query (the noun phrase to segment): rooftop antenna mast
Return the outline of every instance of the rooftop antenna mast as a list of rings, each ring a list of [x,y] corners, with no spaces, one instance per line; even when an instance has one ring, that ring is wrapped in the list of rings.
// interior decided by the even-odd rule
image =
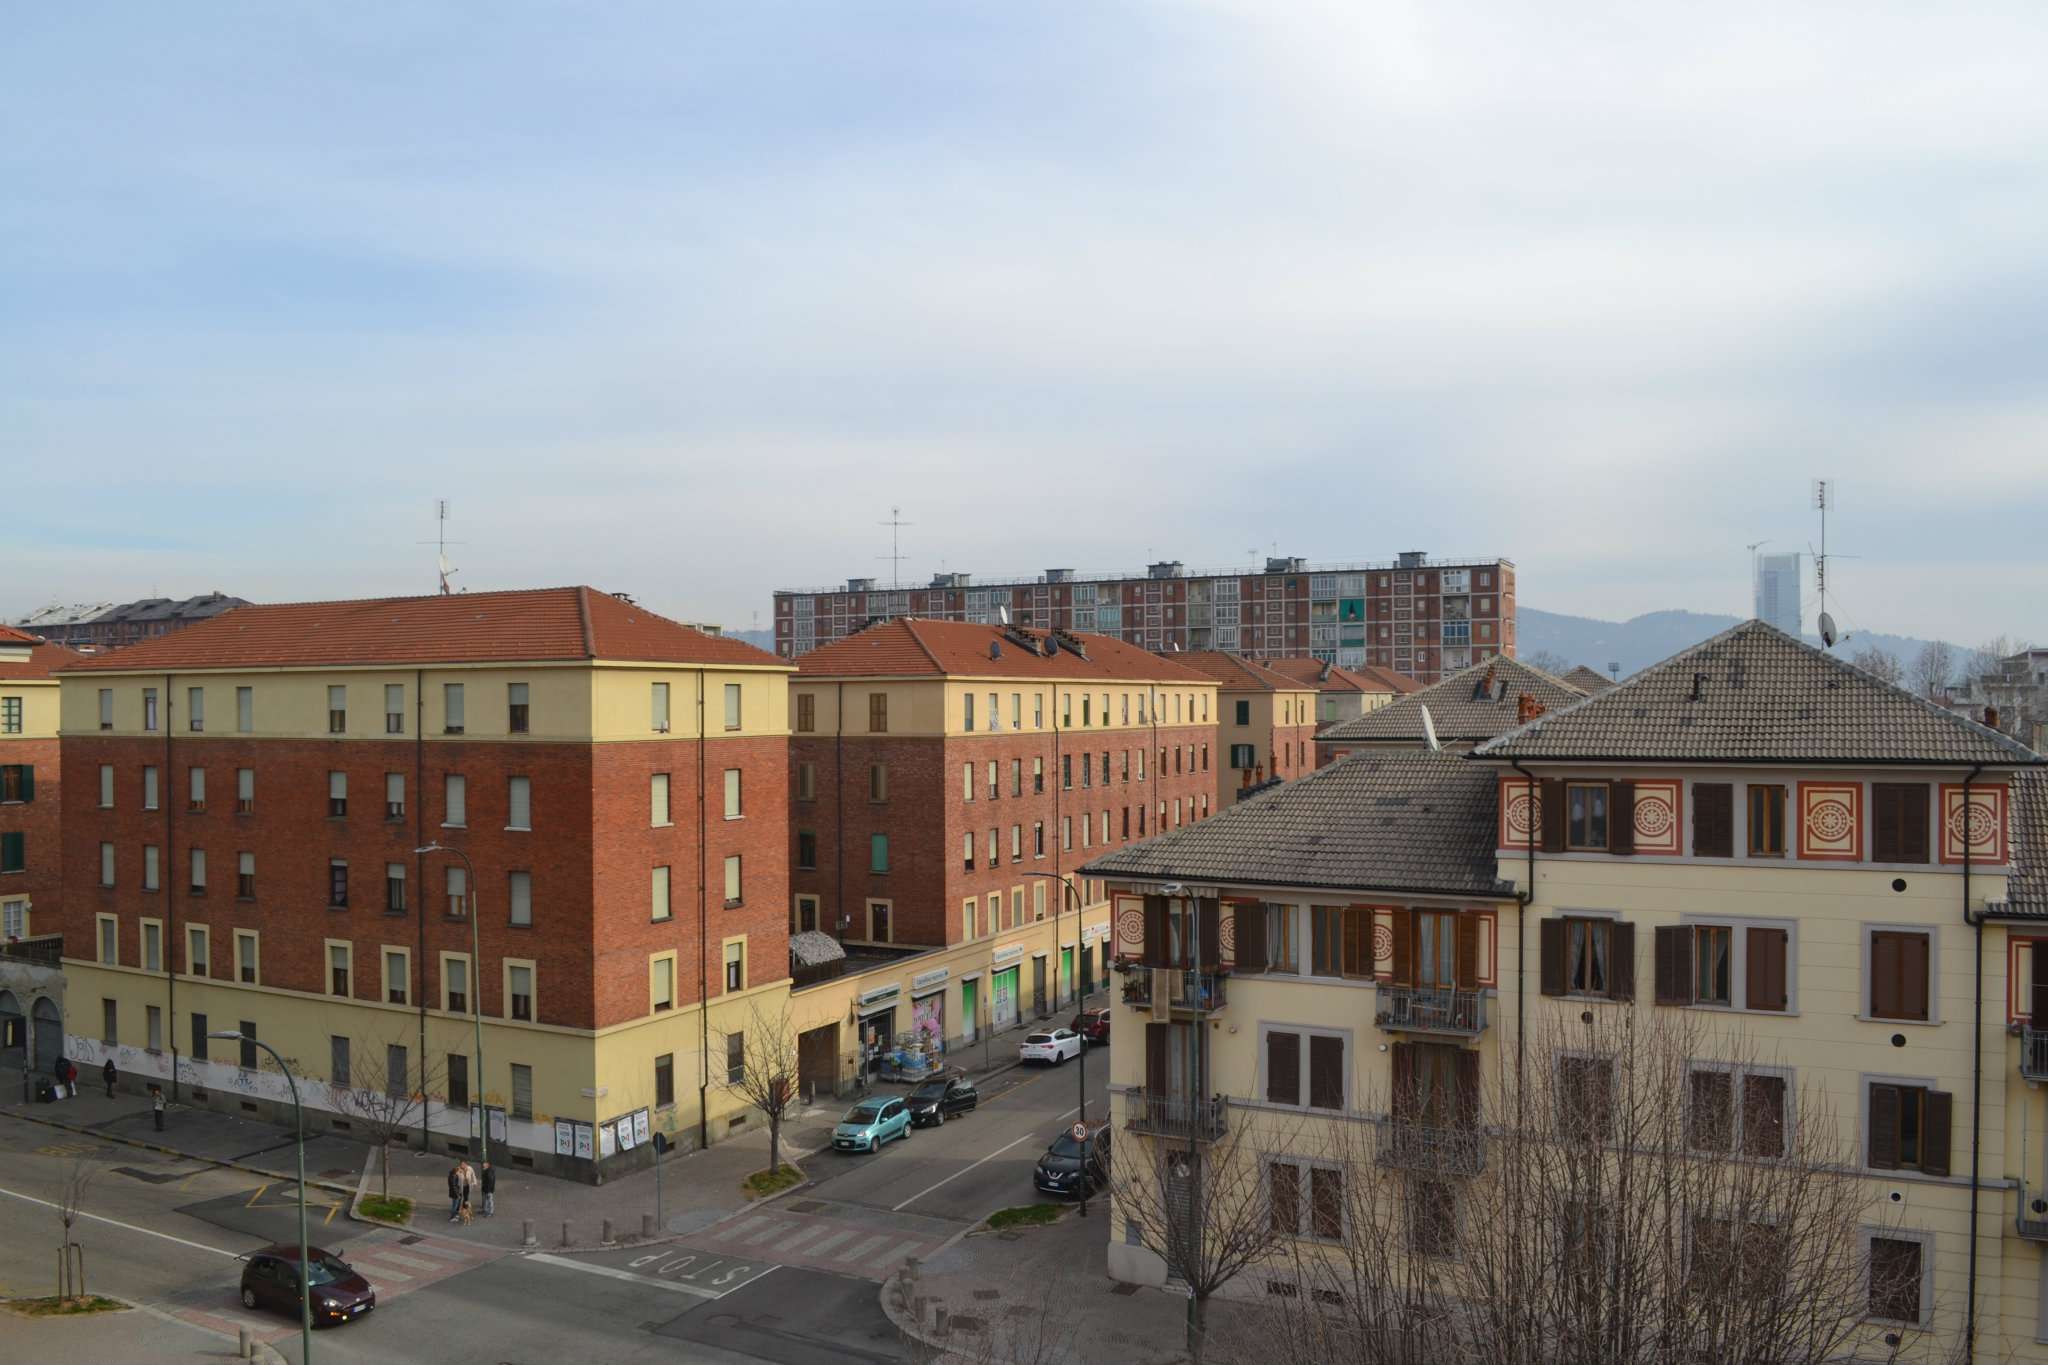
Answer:
[[[1820,608],[1817,627],[1824,646],[1831,649],[1837,638],[1835,624],[1827,609],[1827,546],[1826,537],[1827,513],[1833,488],[1829,479],[1817,478],[1812,481],[1812,504],[1820,515],[1820,546],[1815,556],[1816,574]]]
[[[900,529],[915,524],[900,521],[900,507],[892,505],[890,519],[876,524],[889,527],[892,532],[892,552],[887,558],[892,564],[891,586],[893,590],[900,589],[900,562],[903,557],[900,552]]]
[[[1757,599],[1759,584],[1759,563],[1758,550],[1771,542],[1767,539],[1749,543],[1747,547],[1751,557],[1751,617],[1756,617]]]
[[[438,587],[439,595],[451,595],[453,591],[450,580],[458,571],[449,561],[445,551],[448,545],[466,543],[447,541],[445,534],[449,511],[449,501],[444,498],[436,499],[437,535],[433,542],[419,542],[423,544],[431,543],[437,546]]]

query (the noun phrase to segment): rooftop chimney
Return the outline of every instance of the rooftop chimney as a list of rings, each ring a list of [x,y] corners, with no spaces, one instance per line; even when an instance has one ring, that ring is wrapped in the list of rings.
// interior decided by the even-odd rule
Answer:
[[[2000,718],[1998,708],[1994,705],[1988,705],[1984,708],[1983,719],[1983,725],[1994,730],[1999,729]]]
[[[1517,700],[1517,724],[1525,724],[1536,719],[1545,713],[1546,708],[1529,693],[1520,693]]]

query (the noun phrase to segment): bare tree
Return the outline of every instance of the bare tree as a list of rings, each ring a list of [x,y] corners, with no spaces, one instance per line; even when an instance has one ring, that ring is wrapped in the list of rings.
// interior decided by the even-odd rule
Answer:
[[[750,1006],[747,1027],[742,1031],[726,1033],[727,1086],[764,1114],[769,1126],[771,1175],[781,1171],[780,1138],[784,1118],[798,1097],[798,1051],[791,1011],[786,1003],[774,1013],[764,1012],[758,1002]]]
[[[1945,642],[1937,640],[1926,643],[1915,657],[1911,666],[1909,676],[1912,689],[1929,698],[1940,698],[1952,682],[1956,663],[1953,648]]]
[[[1903,686],[1905,682],[1905,670],[1897,655],[1876,645],[1870,645],[1856,653],[1850,661],[1857,667],[1894,686]]]
[[[1290,1148],[1291,1129],[1250,1109],[1231,1110],[1226,1122],[1221,1101],[1190,1102],[1139,1096],[1159,1133],[1127,1129],[1108,1181],[1115,1209],[1141,1244],[1164,1259],[1170,1275],[1185,1285],[1190,1298],[1186,1349],[1194,1365],[1201,1365],[1207,1340],[1209,1301],[1247,1271],[1273,1257],[1293,1234],[1282,1228],[1290,1217],[1324,1218],[1328,1197],[1312,1212],[1299,1201],[1319,1197],[1297,1189],[1300,1200],[1276,1214],[1268,1183],[1268,1162],[1262,1153]],[[1176,1128],[1185,1136],[1159,1135]]]
[[[1533,653],[1518,655],[1519,661],[1554,676],[1562,677],[1575,666],[1566,658],[1552,650],[1538,650]]]
[[[1982,642],[1972,651],[1965,665],[1970,676],[1974,678],[1997,675],[2002,671],[2001,666],[2006,659],[2029,648],[2027,641],[2001,633]]]
[[[82,1247],[74,1240],[74,1228],[81,1214],[83,1199],[98,1169],[81,1155],[68,1159],[59,1181],[58,1209],[63,1230],[63,1239],[60,1249],[58,1296],[60,1301],[84,1297],[86,1293]]]
[[[351,1074],[345,1078],[330,1078],[329,1097],[334,1108],[379,1152],[380,1194],[389,1197],[389,1150],[394,1141],[402,1144],[413,1126],[423,1117],[429,1093],[439,1088],[441,1074],[424,1055],[415,1067],[409,1063],[405,1075],[392,1074],[393,1047],[411,1056],[400,1035],[387,1038],[350,1039]],[[360,1057],[384,1062],[382,1085],[357,1086],[353,1059]]]

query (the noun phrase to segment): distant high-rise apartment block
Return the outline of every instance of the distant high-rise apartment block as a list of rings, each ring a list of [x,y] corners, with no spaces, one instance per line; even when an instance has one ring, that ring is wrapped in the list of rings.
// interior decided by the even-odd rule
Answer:
[[[1802,556],[1797,552],[1759,556],[1755,591],[1754,616],[1796,638],[1803,634],[1801,606]]]
[[[871,578],[851,578],[839,587],[780,591],[775,594],[775,652],[794,659],[878,620],[904,617],[998,624],[1003,611],[1016,626],[1104,634],[1155,652],[1218,650],[1261,658],[1307,655],[1343,667],[1384,666],[1426,683],[1494,654],[1515,654],[1515,565],[1500,558],[1436,562],[1417,550],[1382,563],[1311,564],[1300,558],[1268,558],[1261,569],[1187,569],[1181,561],[1154,562],[1141,574],[1079,574],[1068,568],[982,582],[961,571],[936,574],[923,588],[888,587]]]

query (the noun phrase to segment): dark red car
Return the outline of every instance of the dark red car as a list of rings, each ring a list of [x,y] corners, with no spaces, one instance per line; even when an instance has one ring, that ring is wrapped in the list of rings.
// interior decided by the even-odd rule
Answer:
[[[311,1321],[316,1326],[347,1321],[372,1311],[376,1305],[375,1291],[358,1272],[321,1247],[308,1247]],[[296,1320],[300,1312],[299,1253],[298,1246],[272,1245],[249,1255],[241,1281],[241,1300],[246,1308],[279,1311]]]
[[[1082,1037],[1086,1044],[1091,1046],[1106,1045],[1110,1039],[1111,1010],[1105,1006],[1083,1010],[1075,1016],[1070,1028]]]

